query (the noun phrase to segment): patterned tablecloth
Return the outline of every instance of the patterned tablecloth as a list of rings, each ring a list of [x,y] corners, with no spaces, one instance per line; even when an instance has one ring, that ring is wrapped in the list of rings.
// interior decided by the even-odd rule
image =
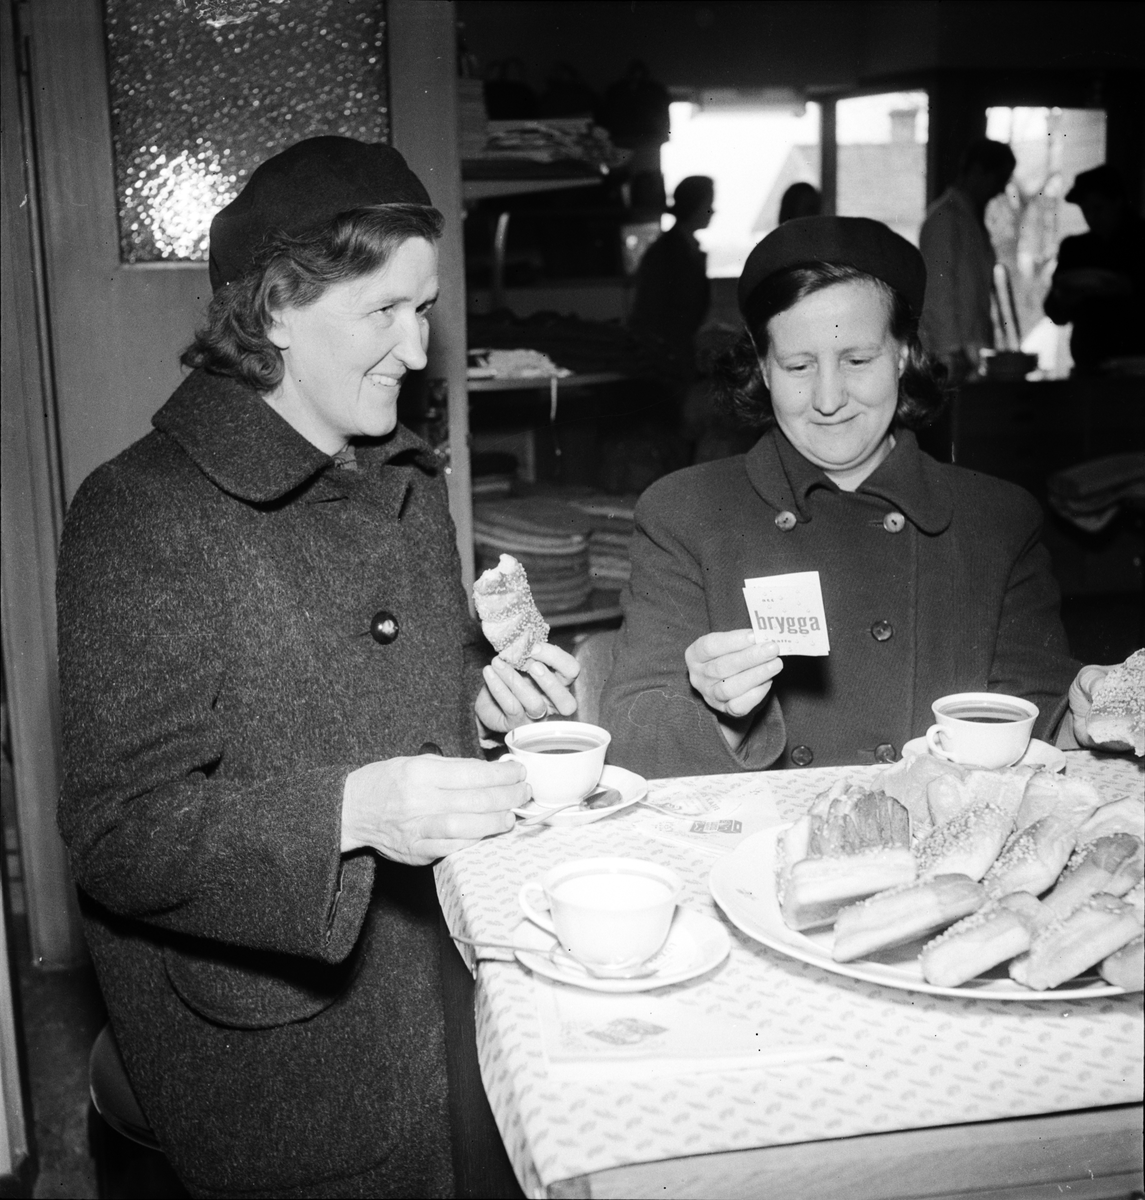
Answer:
[[[721,916],[708,891],[708,875],[717,855],[674,834],[660,812],[638,805],[601,822],[575,829],[537,828],[484,842],[445,860],[436,868],[441,905],[453,933],[503,941],[520,921],[516,897],[521,884],[566,859],[607,854],[648,858],[674,868],[686,882],[683,906],[722,919],[732,938],[732,952],[723,965],[700,980],[671,989],[716,1018],[724,1014],[751,1021],[779,1042],[824,1041],[847,1048],[846,1060],[664,1077],[576,1080],[555,1077],[546,1057],[532,974],[515,962],[482,961],[476,992],[478,1053],[485,1088],[515,1171],[527,1195],[540,1196],[556,1181],[626,1164],[697,1154],[1131,1103],[1142,1098],[1142,994],[1068,1002],[1008,1002],[935,997],[844,978],[773,952],[741,934]],[[649,799],[661,801],[735,791],[745,798],[739,813],[752,827],[793,820],[837,777],[868,780],[883,768],[835,768],[653,782]],[[1139,762],[1078,752],[1069,753],[1068,774],[1090,779],[1104,795],[1142,795],[1145,771]]]

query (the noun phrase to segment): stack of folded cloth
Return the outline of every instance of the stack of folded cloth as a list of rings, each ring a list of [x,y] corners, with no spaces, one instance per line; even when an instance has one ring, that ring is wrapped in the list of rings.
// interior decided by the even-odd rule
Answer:
[[[590,518],[559,499],[528,497],[477,503],[474,508],[474,535],[478,572],[496,565],[502,552],[511,554],[524,565],[535,602],[543,615],[573,611],[586,605],[591,591],[588,541],[591,530]]]
[[[1047,498],[1051,507],[1063,517],[1086,532],[1099,532],[1112,522],[1123,508],[1139,511],[1145,508],[1145,453],[1136,452],[1110,456],[1086,462],[1060,471],[1050,476],[1047,482]]]
[[[589,518],[591,532],[588,537],[589,573],[594,585],[598,587],[614,589],[622,587],[629,582],[631,570],[629,555],[629,548],[634,529],[634,516],[635,496],[623,497],[592,496],[570,500],[570,504]]]

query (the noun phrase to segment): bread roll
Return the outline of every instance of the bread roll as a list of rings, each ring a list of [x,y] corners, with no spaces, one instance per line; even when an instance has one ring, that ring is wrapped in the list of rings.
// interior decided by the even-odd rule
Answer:
[[[484,635],[503,659],[517,669],[522,669],[537,646],[547,641],[549,627],[534,603],[523,566],[511,555],[501,554],[497,567],[486,570],[474,583],[473,592],[476,607]]]
[[[1140,800],[1130,797],[1125,797],[1096,810],[1081,826],[1078,831],[1078,841],[1080,845],[1105,835],[1120,832],[1128,833],[1140,839],[1145,839],[1145,800]]]
[[[1106,802],[1089,782],[1042,770],[1029,781],[1015,821],[1016,829],[1026,828],[1045,816],[1055,816],[1071,822],[1075,828],[1079,827]]]
[[[1110,895],[1098,893],[1068,915],[1043,929],[1033,938],[1029,951],[1012,961],[1009,974],[1019,983],[1033,990],[1044,991],[1058,986],[1094,966],[1137,937],[1141,929],[1131,906]]]
[[[937,986],[955,987],[1028,950],[1037,931],[1054,920],[1054,914],[1028,892],[1014,892],[988,904],[952,926],[924,947],[920,959],[925,980]]]
[[[982,879],[999,854],[1013,826],[1012,816],[994,802],[973,805],[951,820],[935,828],[920,846],[917,853],[919,875],[926,878],[950,874],[965,875],[974,880]]]
[[[1139,991],[1145,989],[1145,935],[1140,935],[1104,960],[1099,969],[1102,976],[1108,983],[1123,988],[1127,991]]]
[[[909,848],[909,818],[902,804],[880,792],[870,792],[861,787],[837,785],[819,797],[810,812],[782,833],[778,845],[776,889],[785,923],[799,931],[831,924],[840,908],[860,898],[915,879],[917,865]]]
[[[1145,756],[1145,648],[1133,653],[1125,662],[1105,675],[1093,688],[1091,709],[1086,719],[1086,730],[1093,741],[1103,745],[1122,745],[1131,747],[1137,756]]]
[[[1076,839],[1074,828],[1068,820],[1052,816],[1047,816],[1011,836],[999,857],[986,873],[983,882],[989,894],[997,898],[1013,892],[1024,892],[1037,896],[1053,885],[1068,860]]]
[[[1095,894],[1101,893],[1122,896],[1140,883],[1145,874],[1144,846],[1141,839],[1124,832],[1101,837],[1077,849],[1057,883],[1043,901],[1059,917],[1065,917]]]
[[[979,908],[986,898],[985,888],[963,875],[946,874],[922,883],[886,891],[843,909],[836,919],[832,957],[839,962],[853,961],[879,951],[906,943],[942,929]]]

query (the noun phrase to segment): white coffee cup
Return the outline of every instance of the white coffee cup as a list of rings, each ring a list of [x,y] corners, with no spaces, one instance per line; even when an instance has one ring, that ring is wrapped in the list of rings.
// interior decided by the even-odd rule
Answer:
[[[524,884],[519,895],[520,906],[530,920],[556,936],[561,946],[576,959],[594,968],[621,969],[639,965],[660,950],[667,937],[683,883],[674,870],[640,859],[604,857],[569,861],[548,871],[541,879]]]
[[[599,782],[611,736],[606,729],[577,721],[545,721],[519,727],[509,732],[505,739],[509,755],[525,767],[533,799],[539,807],[554,807],[577,802],[589,794]]]
[[[972,692],[948,695],[937,700],[931,706],[937,722],[927,730],[926,739],[930,752],[940,758],[963,765],[993,769],[1011,766],[1020,760],[1028,748],[1034,723],[1039,713],[1037,706],[1023,698],[993,693]]]

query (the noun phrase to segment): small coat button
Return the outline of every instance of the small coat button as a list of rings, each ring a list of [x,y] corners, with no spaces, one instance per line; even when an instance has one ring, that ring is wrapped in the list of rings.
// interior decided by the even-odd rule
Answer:
[[[879,642],[884,642],[888,640],[892,637],[894,632],[893,627],[890,622],[884,619],[881,619],[874,622],[871,627],[871,634],[874,639]]]
[[[814,756],[811,748],[805,745],[796,745],[791,752],[791,759],[794,764],[799,767],[808,767],[813,761]]]
[[[420,747],[418,751],[418,755],[431,755],[442,756],[443,752],[437,743],[430,741],[425,741]]]
[[[379,645],[388,645],[397,639],[400,631],[400,627],[395,615],[385,610],[379,610],[372,619],[370,627],[370,635]]]
[[[775,517],[775,524],[778,529],[784,532],[788,532],[795,528],[797,521],[795,514],[788,510],[784,510]]]
[[[897,759],[897,752],[895,746],[890,743],[881,743],[874,749],[874,757],[877,762],[884,763],[894,763]]]
[[[905,526],[905,518],[903,514],[896,511],[893,511],[885,515],[883,522],[883,526],[886,531],[893,534],[897,534],[903,530]]]

